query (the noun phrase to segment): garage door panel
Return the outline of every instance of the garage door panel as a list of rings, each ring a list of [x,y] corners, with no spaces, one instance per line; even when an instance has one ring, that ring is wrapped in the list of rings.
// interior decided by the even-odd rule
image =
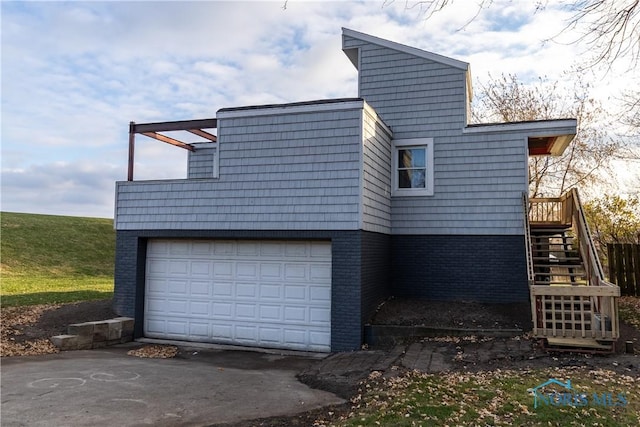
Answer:
[[[296,263],[298,264],[287,263],[284,267],[285,271],[284,278],[287,281],[306,281],[308,278],[308,264]]]
[[[285,288],[285,299],[289,301],[300,301],[304,302],[307,298],[307,293],[308,287],[301,285],[286,285]]]
[[[255,258],[260,254],[260,242],[239,242],[236,246],[237,250],[236,254],[240,256],[250,257]]]
[[[258,321],[257,314],[257,308],[255,304],[245,304],[235,303],[235,318],[239,320],[248,321]]]
[[[310,302],[323,304],[324,303],[330,302],[331,298],[331,289],[323,286],[309,286],[309,296]]]
[[[189,329],[189,336],[196,337],[205,338],[209,337],[209,323],[207,322],[199,323],[201,322],[190,322]]]
[[[214,302],[212,305],[213,308],[212,313],[212,317],[217,318],[222,318],[226,319],[232,317],[234,310],[233,304],[229,302]]]
[[[285,244],[285,256],[288,258],[294,258],[298,257],[305,258],[307,257],[309,252],[308,249],[310,244],[303,242],[290,242]]]
[[[272,344],[276,344],[275,345],[279,344],[283,342],[283,332],[281,328],[275,327],[259,327],[259,337],[260,343],[267,345]]]
[[[283,315],[283,308],[279,305],[261,305],[259,313],[260,313],[259,322],[272,322],[279,323],[284,320]]]
[[[258,341],[258,328],[257,326],[242,324],[240,325],[236,324],[234,328],[234,340],[239,343],[243,343],[254,344]]]
[[[145,308],[145,335],[151,337],[318,351],[330,351],[331,277],[331,246],[328,242],[150,240],[148,245]]]
[[[211,290],[210,282],[206,281],[190,281],[190,292],[191,296],[198,298],[207,299],[210,297],[210,288]]]
[[[331,313],[329,309],[321,308],[315,308],[311,307],[309,310],[309,322],[314,325],[330,324]]]
[[[210,304],[206,301],[190,301],[189,308],[189,314],[192,316],[203,317],[207,318],[212,314],[209,312]]]
[[[309,331],[309,341],[311,345],[315,348],[320,348],[330,346],[330,334],[326,332],[320,331]]]
[[[331,245],[328,245],[323,242],[310,242],[310,257],[312,258],[331,259]]]
[[[205,258],[209,258],[212,253],[212,244],[208,242],[200,241],[196,241],[192,243],[192,254],[196,256],[204,256]]]
[[[260,284],[260,296],[259,296],[261,300],[280,300],[282,297],[282,286],[279,284]]]
[[[260,263],[260,281],[282,281],[282,267],[280,264],[270,263]]]
[[[168,264],[166,263],[166,259],[152,259],[147,264],[147,275],[160,275],[164,276],[167,272]]]
[[[166,321],[162,320],[146,320],[145,323],[145,332],[150,336],[158,336],[163,337],[166,332]]]
[[[232,324],[226,323],[213,323],[211,329],[212,336],[215,340],[225,342],[232,342],[233,338],[233,329]]]
[[[304,328],[294,328],[288,327],[283,329],[284,341],[287,345],[292,346],[303,346],[307,343],[308,339],[308,331]]]
[[[146,282],[146,294],[149,295],[159,294],[162,295],[166,294],[167,290],[167,281],[163,279],[154,278],[148,277]]]
[[[188,323],[186,320],[176,319],[171,318],[167,320],[166,325],[167,334],[175,336],[183,336],[187,335],[188,329]]]
[[[207,261],[191,261],[190,266],[190,273],[192,277],[197,277],[199,276],[203,278],[207,278],[211,277],[211,263]]]
[[[156,314],[161,315],[167,311],[167,302],[165,298],[156,298],[148,297],[145,305],[145,311],[150,314]]]
[[[283,256],[284,252],[284,243],[280,242],[261,242],[260,247],[260,255],[266,257],[277,257],[279,258]]]
[[[240,262],[236,264],[236,278],[242,280],[258,280],[258,267],[257,263],[250,263]]]
[[[186,260],[169,260],[168,272],[167,272],[169,276],[187,276],[189,272],[190,261]]]
[[[331,265],[313,264],[310,267],[310,280],[313,282],[325,282],[326,280],[330,280],[331,276]]]
[[[186,295],[190,283],[186,280],[169,280],[167,283],[167,295],[177,295],[182,296]]]
[[[193,242],[189,241],[184,241],[177,240],[169,242],[169,254],[173,256],[190,255],[190,250],[192,246]]]
[[[247,299],[258,300],[258,291],[257,293],[258,283],[237,283],[236,288],[236,298],[241,299]]]
[[[224,283],[214,282],[213,285],[213,297],[215,298],[226,297],[232,297],[233,295],[233,284],[231,283]]]
[[[227,261],[214,261],[214,279],[218,280],[220,279],[224,280],[233,278],[234,266],[233,262]]]
[[[168,299],[166,307],[166,312],[170,315],[188,316],[188,300],[182,300]]]
[[[295,306],[284,306],[284,323],[305,323],[308,321],[307,316],[307,307]]]

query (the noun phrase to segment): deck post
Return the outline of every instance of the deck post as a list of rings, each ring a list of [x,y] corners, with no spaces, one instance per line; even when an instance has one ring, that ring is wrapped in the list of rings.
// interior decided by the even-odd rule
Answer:
[[[129,127],[129,139],[128,162],[128,170],[127,181],[133,181],[134,171],[134,158],[135,136],[135,123],[131,120]]]

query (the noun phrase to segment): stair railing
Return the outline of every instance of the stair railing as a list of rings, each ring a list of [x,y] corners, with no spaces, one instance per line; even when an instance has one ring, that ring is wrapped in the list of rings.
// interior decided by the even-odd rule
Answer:
[[[525,241],[525,245],[527,264],[527,270],[528,282],[530,286],[534,284],[535,277],[533,257],[532,246],[530,223],[529,216],[530,218],[530,205],[528,195],[526,192],[523,192],[523,201],[524,223]]]
[[[602,286],[613,285],[605,280],[603,269],[598,256],[594,241],[591,234],[587,223],[586,216],[582,207],[577,189],[573,188],[569,193],[570,197],[569,199],[572,203],[571,212],[573,225],[576,230],[578,237],[581,255],[586,264],[587,276],[590,285]]]

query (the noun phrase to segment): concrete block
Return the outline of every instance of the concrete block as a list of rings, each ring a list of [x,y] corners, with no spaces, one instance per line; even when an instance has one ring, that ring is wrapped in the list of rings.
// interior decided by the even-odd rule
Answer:
[[[117,320],[121,321],[123,334],[127,334],[129,333],[133,334],[134,326],[134,319],[129,317],[118,317],[113,320]]]
[[[93,335],[78,335],[77,338],[77,349],[80,350],[85,350],[90,349],[92,348],[93,340]]]
[[[54,336],[50,338],[51,342],[59,349],[62,351],[75,350],[77,349],[77,335],[57,335],[59,336]]]
[[[118,320],[113,319],[105,321],[108,325],[108,334],[107,339],[110,341],[115,340],[119,340],[122,336],[122,322]]]
[[[101,341],[94,341],[91,348],[94,349],[103,348],[107,347],[107,341],[105,340]]]
[[[109,324],[103,321],[95,322],[93,330],[93,339],[94,343],[106,341],[108,339],[109,331]]]
[[[67,331],[69,335],[92,336],[93,334],[93,330],[94,326],[92,322],[86,322],[84,323],[72,324],[68,326]]]

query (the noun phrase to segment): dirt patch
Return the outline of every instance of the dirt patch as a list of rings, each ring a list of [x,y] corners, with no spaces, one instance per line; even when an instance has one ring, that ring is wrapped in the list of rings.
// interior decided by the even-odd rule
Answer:
[[[371,321],[372,324],[409,326],[420,325],[439,328],[486,329],[520,329],[527,330],[531,329],[530,303],[498,304],[485,304],[473,302],[434,301],[398,298],[391,298],[381,305]]]
[[[112,299],[88,301],[69,304],[58,304],[11,307],[2,308],[0,312],[0,319],[2,326],[0,337],[1,357],[58,353],[57,349],[48,339],[53,336],[65,334],[69,324],[111,319],[118,316],[112,310]]]

